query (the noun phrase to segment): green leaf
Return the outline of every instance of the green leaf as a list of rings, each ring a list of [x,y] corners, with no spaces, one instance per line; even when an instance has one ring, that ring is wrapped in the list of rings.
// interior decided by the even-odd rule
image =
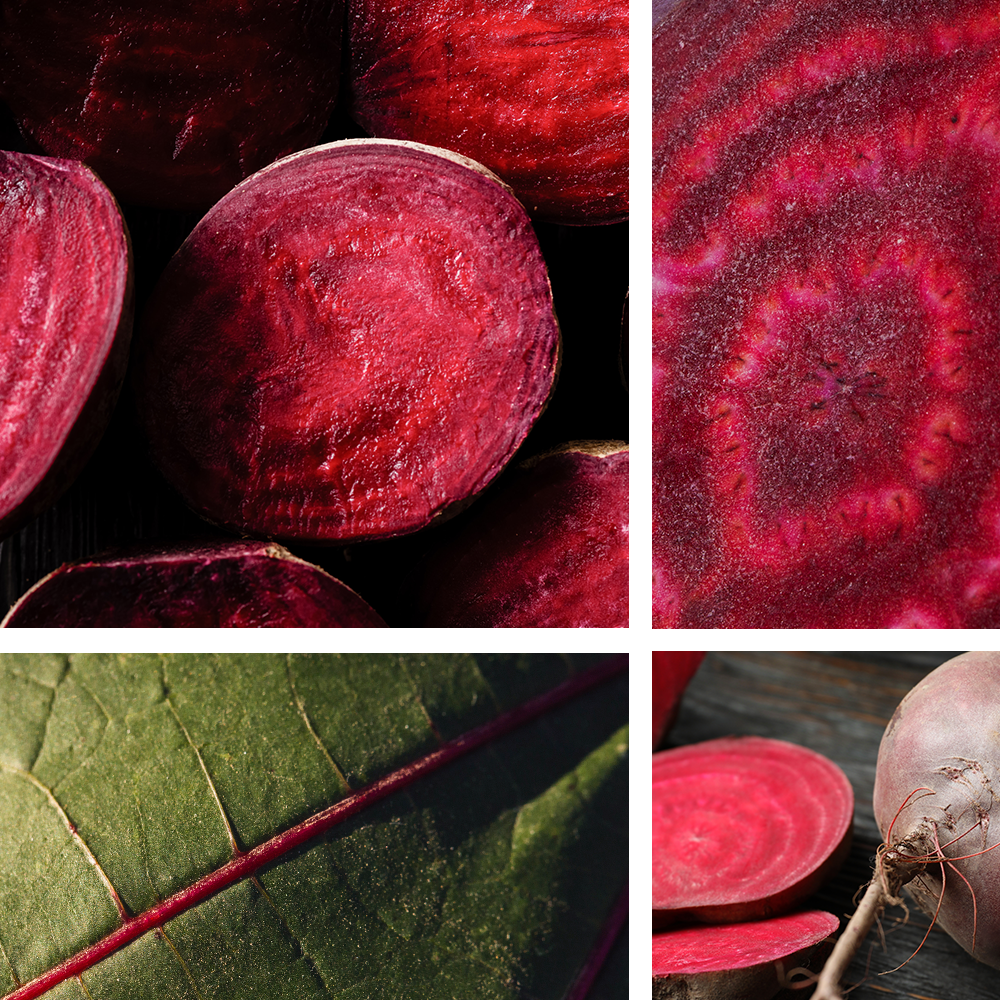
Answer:
[[[0,667],[0,997],[223,865],[348,795],[591,666],[598,656],[416,655],[3,656]],[[163,924],[46,993],[46,998],[221,1000],[335,997],[345,1000],[562,1000],[627,878],[627,680],[621,675],[414,782]],[[601,979],[601,997],[625,997],[626,971],[619,944],[616,961]]]

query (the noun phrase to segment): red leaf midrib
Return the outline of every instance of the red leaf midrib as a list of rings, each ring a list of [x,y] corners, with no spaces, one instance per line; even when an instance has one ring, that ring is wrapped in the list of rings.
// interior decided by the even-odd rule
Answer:
[[[93,944],[82,949],[41,975],[5,995],[2,1000],[30,1000],[43,994],[66,979],[80,974],[150,930],[163,924],[232,884],[251,875],[264,866],[392,793],[457,758],[532,721],[550,710],[625,671],[628,665],[627,654],[611,658],[484,724],[444,744],[424,756],[399,768],[252,849],[233,858],[224,865],[142,913],[128,919],[121,926]]]

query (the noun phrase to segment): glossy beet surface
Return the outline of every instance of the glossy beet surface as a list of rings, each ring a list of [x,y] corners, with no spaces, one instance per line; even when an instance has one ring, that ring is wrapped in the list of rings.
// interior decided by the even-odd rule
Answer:
[[[170,264],[146,309],[136,395],[156,463],[193,509],[215,523],[266,537],[336,542],[403,534],[425,526],[481,491],[510,458],[545,405],[555,380],[559,336],[544,262],[524,210],[500,184],[470,161],[409,144],[362,140],[330,144],[282,160],[238,187],[203,219]]]
[[[0,32],[0,80],[5,98],[23,130],[49,154],[87,161],[123,201],[173,208],[207,208],[240,180],[279,157],[317,142],[326,124],[337,92],[343,11],[341,0],[269,0],[193,2],[189,0],[159,6],[90,0],[39,5],[10,0],[3,4],[4,31]]]
[[[78,163],[0,151],[0,454],[0,535],[7,535],[49,505],[66,488],[89,457],[107,423],[125,371],[132,316],[132,293],[128,237],[114,198],[92,172]]]
[[[579,443],[525,464],[503,488],[468,513],[465,526],[431,562],[424,594],[425,625],[441,627],[628,627],[628,449],[619,443]]]
[[[993,627],[1000,624],[1000,425],[996,422],[1000,300],[992,291],[1000,282],[1000,28],[994,6],[978,0],[929,0],[913,5],[863,0],[711,0],[676,4],[663,18],[654,42],[654,539],[656,625],[709,627]]]
[[[199,627],[381,627],[385,623],[358,595],[332,576],[270,543],[231,542],[139,551],[65,566],[41,581],[12,608],[2,627]]]
[[[628,212],[628,4],[620,0],[584,3],[550,0],[524,4],[507,1],[471,5],[460,0],[360,0],[349,7],[349,80],[352,115],[372,135],[423,142],[456,150],[484,164],[508,182],[533,216],[562,223],[605,223],[623,220]]]
[[[793,910],[839,868],[849,849],[853,818],[853,792],[845,775],[833,762],[812,750],[782,741],[757,737],[728,737],[666,750],[652,756],[652,902],[654,926],[666,926],[676,921],[729,922],[773,916]]]

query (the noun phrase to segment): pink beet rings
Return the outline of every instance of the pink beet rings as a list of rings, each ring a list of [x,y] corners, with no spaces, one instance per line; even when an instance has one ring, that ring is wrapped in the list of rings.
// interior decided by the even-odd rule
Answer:
[[[378,140],[347,140],[291,155],[240,184],[207,214],[172,260],[146,310],[136,392],[155,462],[191,507],[207,519],[249,535],[332,544],[405,534],[457,510],[483,489],[512,456],[548,400],[556,376],[559,338],[546,270],[525,211],[498,179],[474,162],[432,147]]]

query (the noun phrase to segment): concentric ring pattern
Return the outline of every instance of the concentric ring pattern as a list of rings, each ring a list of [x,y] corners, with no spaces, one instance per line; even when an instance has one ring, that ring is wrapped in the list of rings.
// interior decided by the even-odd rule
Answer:
[[[994,627],[1000,624],[1000,224],[1000,12],[984,2],[937,0],[901,4],[871,0],[711,0],[672,6],[654,39],[654,623],[659,627]]]

